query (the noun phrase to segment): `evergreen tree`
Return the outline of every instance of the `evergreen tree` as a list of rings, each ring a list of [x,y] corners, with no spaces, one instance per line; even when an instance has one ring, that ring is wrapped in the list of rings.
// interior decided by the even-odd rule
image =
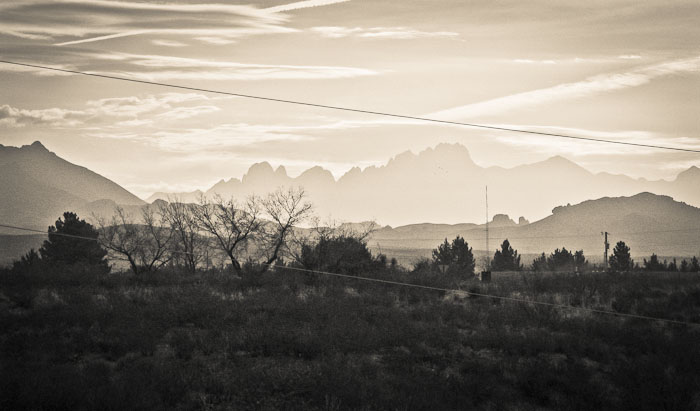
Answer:
[[[643,263],[645,271],[666,271],[666,267],[663,263],[658,260],[658,256],[656,254],[652,254],[649,261],[645,260],[644,258]]]
[[[575,264],[574,255],[564,247],[561,250],[557,248],[547,259],[547,265],[550,271],[573,271]]]
[[[433,263],[437,265],[447,265],[450,273],[459,274],[470,276],[474,275],[475,262],[472,250],[464,239],[458,235],[450,244],[447,239],[432,252],[433,258]]]
[[[432,255],[434,263],[438,265],[449,265],[453,259],[452,248],[446,237],[444,242],[437,247],[439,248],[432,250]]]
[[[24,255],[18,260],[13,261],[13,270],[16,272],[25,272],[29,269],[33,267],[38,267],[41,262],[40,256],[34,248],[31,249]]]
[[[64,265],[83,264],[91,267],[102,273],[110,272],[106,259],[107,251],[103,249],[97,241],[98,237],[98,232],[92,225],[81,219],[73,212],[64,212],[63,219],[59,218],[54,225],[48,228],[48,240],[45,240],[39,252],[44,262],[55,265]]]
[[[632,270],[634,266],[633,260],[631,258],[630,252],[630,248],[623,241],[619,241],[616,245],[613,251],[613,255],[609,258],[609,266],[611,271],[618,272],[628,272]]]
[[[540,255],[540,256],[534,259],[531,266],[531,270],[539,272],[546,271],[550,268],[549,267],[547,263],[547,258],[544,252]]]
[[[689,265],[686,259],[683,259],[681,262],[681,263],[679,268],[681,272],[687,272],[689,269]]]
[[[517,250],[514,250],[506,238],[501,245],[501,249],[496,251],[491,262],[491,269],[494,271],[519,271],[522,267],[520,263],[520,255],[518,255]]]
[[[689,269],[690,272],[700,272],[700,264],[697,257],[695,255],[691,260],[690,266]]]
[[[677,263],[675,257],[672,262],[668,264],[667,270],[671,272],[674,272],[678,271]]]
[[[585,271],[586,270],[588,266],[588,262],[585,257],[583,251],[584,250],[579,250],[574,253],[574,265],[575,269],[579,272]]]
[[[458,235],[452,242],[451,249],[452,247],[453,263],[454,268],[459,274],[474,275],[475,262],[472,250],[464,239]]]

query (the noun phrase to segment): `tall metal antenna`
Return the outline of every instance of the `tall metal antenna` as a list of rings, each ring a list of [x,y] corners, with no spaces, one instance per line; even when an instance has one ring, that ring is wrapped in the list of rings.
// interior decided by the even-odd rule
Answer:
[[[489,241],[489,223],[488,202],[488,186],[486,185],[485,193],[486,215],[486,250],[487,262],[487,266],[486,270],[488,270],[490,266],[490,262]]]

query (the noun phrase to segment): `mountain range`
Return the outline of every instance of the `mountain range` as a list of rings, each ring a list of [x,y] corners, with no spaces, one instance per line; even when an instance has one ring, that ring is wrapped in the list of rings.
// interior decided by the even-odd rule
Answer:
[[[611,253],[617,241],[624,241],[631,249],[632,256],[648,256],[654,253],[664,256],[685,256],[700,255],[700,209],[674,200],[670,197],[645,192],[627,197],[609,197],[585,201],[579,204],[556,207],[548,217],[532,223],[522,220],[517,223],[504,214],[497,215],[489,222],[489,239],[488,248],[492,254],[506,238],[522,254],[550,253],[557,248],[565,247],[570,250],[583,250],[591,261],[602,261],[604,246],[603,232],[608,232]],[[486,224],[413,224],[394,228],[387,226],[376,230],[369,239],[370,246],[388,255],[426,256],[445,239],[451,240],[460,234],[475,250],[486,250]]]
[[[282,165],[276,169],[266,162],[254,164],[241,179],[221,180],[207,190],[184,193],[156,193],[146,200],[177,198],[183,201],[195,201],[201,194],[241,197],[255,193],[265,193],[279,186],[303,186],[314,204],[318,215],[346,221],[375,220],[383,224],[402,225],[418,222],[449,223],[485,221],[485,187],[488,186],[488,203],[491,214],[505,214],[524,217],[532,221],[543,218],[559,205],[610,196],[627,196],[643,192],[667,195],[693,205],[700,206],[700,169],[694,166],[680,173],[673,181],[636,179],[627,176],[604,173],[593,173],[559,155],[543,161],[510,168],[478,166],[472,159],[466,147],[458,144],[441,144],[416,154],[408,151],[398,155],[380,167],[353,168],[336,180],[329,171],[317,166],[307,170],[296,177],[290,177]]]
[[[636,256],[656,254],[683,256],[700,254],[700,209],[692,205],[700,203],[700,169],[693,167],[681,173],[672,181],[650,181],[602,173],[594,174],[561,157],[508,169],[496,167],[484,168],[474,164],[464,146],[442,144],[417,154],[401,153],[382,167],[354,168],[337,180],[326,170],[315,166],[295,178],[288,176],[284,167],[274,169],[267,163],[257,163],[240,179],[223,180],[204,192],[153,195],[148,202],[159,198],[178,197],[185,202],[195,201],[199,195],[245,196],[254,193],[266,193],[281,185],[301,185],[307,190],[319,216],[357,222],[371,220],[400,223],[394,227],[385,225],[370,236],[370,247],[385,254],[410,256],[426,255],[442,241],[461,235],[477,250],[485,250],[485,224],[473,223],[485,220],[483,185],[489,184],[489,204],[493,217],[489,225],[491,253],[505,237],[522,253],[551,252],[554,248],[583,249],[594,258],[602,256],[602,231],[608,231],[612,247],[617,240],[627,241]],[[44,230],[65,211],[76,211],[81,217],[108,216],[117,204],[134,214],[147,203],[113,182],[85,168],[66,161],[37,142],[20,148],[0,146],[0,223]],[[0,228],[0,234],[18,234],[13,230]],[[469,223],[447,224],[439,221],[473,221]],[[508,216],[520,216],[517,222]],[[433,222],[415,224],[416,220]],[[6,237],[4,244],[13,243]],[[542,211],[547,206],[551,212]]]
[[[0,221],[15,225],[44,230],[51,224],[66,210],[87,211],[96,208],[100,202],[138,206],[146,203],[114,182],[86,168],[70,163],[48,150],[38,141],[20,148],[0,145],[0,216]]]

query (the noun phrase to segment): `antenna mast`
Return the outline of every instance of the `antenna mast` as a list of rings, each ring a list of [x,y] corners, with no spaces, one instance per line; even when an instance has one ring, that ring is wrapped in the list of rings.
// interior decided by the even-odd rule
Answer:
[[[489,223],[488,202],[488,186],[486,185],[485,195],[486,213],[486,250],[487,266],[486,270],[488,270],[490,266],[489,240]]]

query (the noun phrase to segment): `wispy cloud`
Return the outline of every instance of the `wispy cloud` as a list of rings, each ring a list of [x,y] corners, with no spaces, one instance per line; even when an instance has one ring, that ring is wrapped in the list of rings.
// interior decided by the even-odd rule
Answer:
[[[9,127],[23,127],[33,125],[51,124],[65,126],[72,126],[81,123],[81,119],[85,113],[78,111],[74,111],[57,108],[43,109],[37,110],[16,108],[8,105],[2,105],[0,108],[0,126]]]
[[[581,98],[601,93],[641,86],[657,78],[678,74],[696,72],[700,72],[700,56],[691,58],[666,62],[643,67],[620,73],[613,73],[594,76],[578,82],[562,84],[555,86],[511,95],[431,113],[426,115],[428,117],[447,120],[463,120],[498,114],[525,107],[531,107],[566,100]]]
[[[184,47],[188,44],[178,41],[163,39],[153,39],[155,40],[151,40],[151,43],[157,46],[170,47]]]
[[[427,32],[405,27],[374,27],[370,28],[352,27],[326,26],[320,26],[311,28],[312,31],[320,34],[321,36],[329,38],[338,38],[351,37],[385,39],[412,39],[423,38],[446,37],[454,37],[459,36],[459,33],[446,31],[432,32]]]
[[[100,99],[88,101],[83,109],[71,110],[61,108],[29,109],[18,108],[7,105],[0,106],[0,126],[17,128],[34,125],[48,125],[56,127],[77,127],[100,124],[105,127],[134,127],[152,124],[152,120],[140,117],[146,115],[151,115],[160,120],[176,121],[218,111],[218,107],[211,105],[182,105],[202,101],[209,101],[209,97],[194,93],[164,93],[157,95],[150,95]],[[115,119],[119,121],[113,123]]]
[[[200,106],[178,107],[160,114],[157,116],[160,118],[167,119],[180,120],[198,116],[204,114],[206,114],[220,111],[221,109],[219,107],[210,105],[204,105]]]
[[[362,68],[335,66],[316,66],[256,64],[154,55],[141,55],[122,53],[104,53],[93,56],[99,59],[112,61],[113,70],[120,70],[111,74],[122,75],[126,73],[131,77],[152,81],[175,80],[256,80],[279,79],[321,79],[344,78],[375,75],[380,74],[372,70]],[[97,71],[104,74],[108,72]]]
[[[153,3],[130,1],[92,0],[83,1],[71,0],[28,0],[21,2],[11,2],[0,5],[0,31],[21,37],[37,39],[46,38],[54,39],[59,45],[71,45],[105,40],[148,33],[154,35],[213,36],[221,38],[237,38],[254,34],[290,32],[295,30],[284,27],[288,17],[272,11],[260,9],[250,5]]]
[[[493,138],[508,145],[579,157],[592,156],[648,155],[658,155],[660,150],[652,148],[633,146],[617,145],[613,151],[610,145],[580,140],[531,135],[526,136],[515,134],[492,133]],[[674,136],[653,132],[638,130],[604,131],[566,127],[531,125],[492,124],[499,127],[554,133],[591,138],[650,145],[671,146],[689,149],[700,149],[700,138],[694,138],[683,136]]]
[[[291,11],[299,9],[322,6],[324,6],[351,1],[349,0],[307,0],[305,1],[301,1],[278,6],[271,7],[263,10],[270,12],[277,13]]]
[[[90,134],[90,136],[110,139],[138,141],[155,146],[164,151],[176,153],[205,153],[211,151],[218,153],[230,149],[260,144],[273,141],[296,142],[316,139],[314,137],[300,133],[299,127],[280,125],[255,125],[243,123],[223,124],[209,128],[190,128],[178,130],[162,130],[148,133],[134,132],[98,132]]]

